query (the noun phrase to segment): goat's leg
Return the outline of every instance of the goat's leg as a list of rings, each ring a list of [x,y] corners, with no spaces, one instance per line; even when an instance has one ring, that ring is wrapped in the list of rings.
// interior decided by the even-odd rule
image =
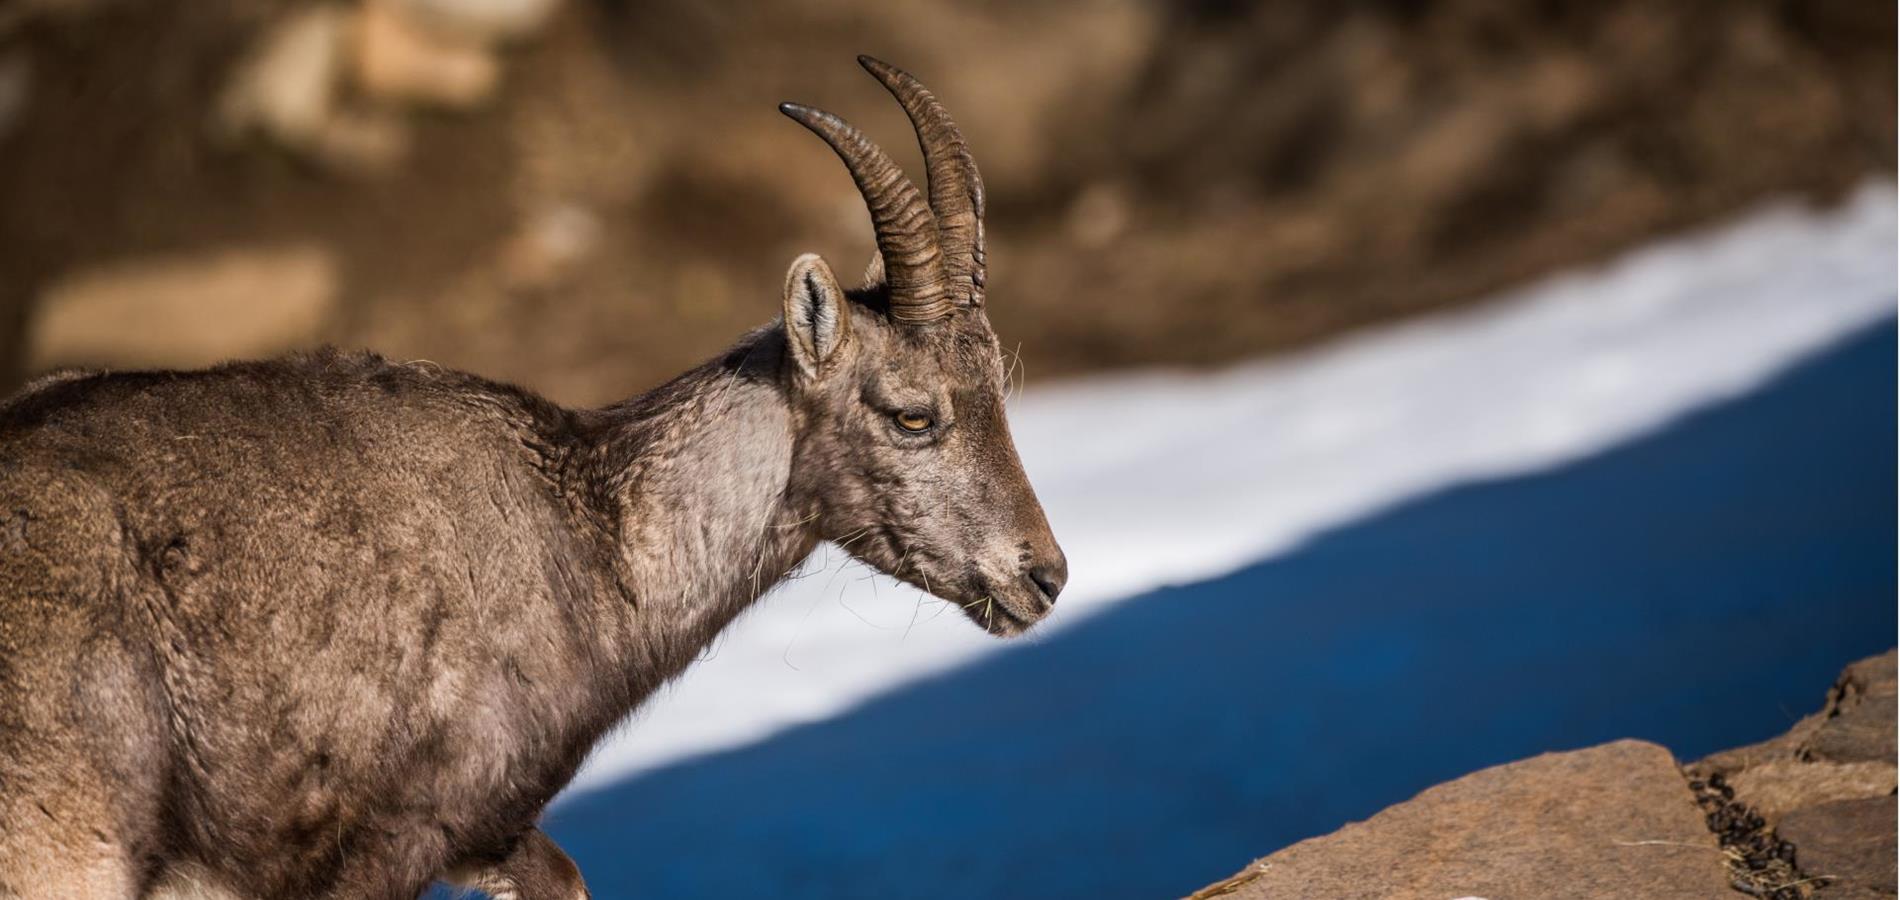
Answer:
[[[56,838],[57,842],[30,858],[16,857],[0,861],[0,898],[7,900],[110,900],[115,897],[130,900],[136,896],[136,869],[131,863],[107,848],[89,848]],[[33,840],[20,842],[31,847]]]
[[[0,900],[108,900],[133,898],[138,891],[136,868],[118,845],[100,839],[93,829],[51,819],[40,811],[38,803],[28,803],[24,810],[14,804],[0,802]]]
[[[495,862],[469,862],[456,866],[446,877],[459,886],[479,889],[497,900],[588,900],[590,896],[577,865],[540,829],[530,829],[519,840],[507,857]]]
[[[69,597],[32,580],[43,573],[8,566],[22,559],[0,539],[0,900],[129,899],[141,892],[141,858],[152,843],[148,835],[156,816],[163,751],[157,739],[161,726],[150,718],[138,686],[141,674],[135,656],[120,644],[95,634],[86,621],[101,604]]]
[[[37,741],[30,733],[17,742],[31,745],[32,758],[0,758],[0,900],[118,900],[129,900],[138,893],[138,871],[118,834],[113,797],[95,774],[85,770],[75,757],[56,757],[55,753],[70,753],[70,741]]]

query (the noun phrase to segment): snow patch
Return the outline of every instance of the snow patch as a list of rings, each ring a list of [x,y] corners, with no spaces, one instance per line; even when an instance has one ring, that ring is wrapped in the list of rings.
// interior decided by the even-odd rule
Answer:
[[[1027,643],[1121,600],[1167,584],[1205,580],[1284,551],[1312,535],[1447,485],[1552,467],[1632,439],[1702,407],[1742,394],[1833,341],[1895,313],[1896,189],[1882,182],[1867,185],[1836,209],[1772,206],[1725,227],[1656,243],[1598,268],[1564,274],[1462,310],[1359,334],[1316,349],[1213,373],[1144,372],[1035,387],[1011,405],[1011,422],[1024,463],[1070,560],[1071,579],[1055,615]],[[660,693],[590,760],[569,790],[580,791],[679,759],[749,743],[784,729],[835,715],[875,695],[1013,646],[983,635],[947,605],[874,573],[828,546],[724,634],[683,679]]]

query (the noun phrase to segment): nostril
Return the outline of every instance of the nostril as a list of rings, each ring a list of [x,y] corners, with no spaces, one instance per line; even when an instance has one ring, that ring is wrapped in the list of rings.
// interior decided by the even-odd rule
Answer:
[[[1041,565],[1031,568],[1028,573],[1028,577],[1037,587],[1043,595],[1045,605],[1052,607],[1066,582],[1066,565],[1058,563],[1053,565]]]

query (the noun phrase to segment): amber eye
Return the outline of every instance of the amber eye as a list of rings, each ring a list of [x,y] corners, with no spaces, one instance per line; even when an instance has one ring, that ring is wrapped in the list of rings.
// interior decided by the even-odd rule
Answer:
[[[925,412],[911,410],[895,413],[894,420],[901,429],[913,433],[920,433],[929,429],[933,423],[931,416]]]

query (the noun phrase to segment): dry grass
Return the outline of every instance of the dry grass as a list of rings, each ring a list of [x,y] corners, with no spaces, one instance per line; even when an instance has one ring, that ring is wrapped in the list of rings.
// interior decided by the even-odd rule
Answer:
[[[1257,879],[1266,872],[1270,864],[1263,861],[1256,861],[1240,872],[1226,879],[1209,885],[1189,895],[1185,900],[1201,900],[1230,895]]]

